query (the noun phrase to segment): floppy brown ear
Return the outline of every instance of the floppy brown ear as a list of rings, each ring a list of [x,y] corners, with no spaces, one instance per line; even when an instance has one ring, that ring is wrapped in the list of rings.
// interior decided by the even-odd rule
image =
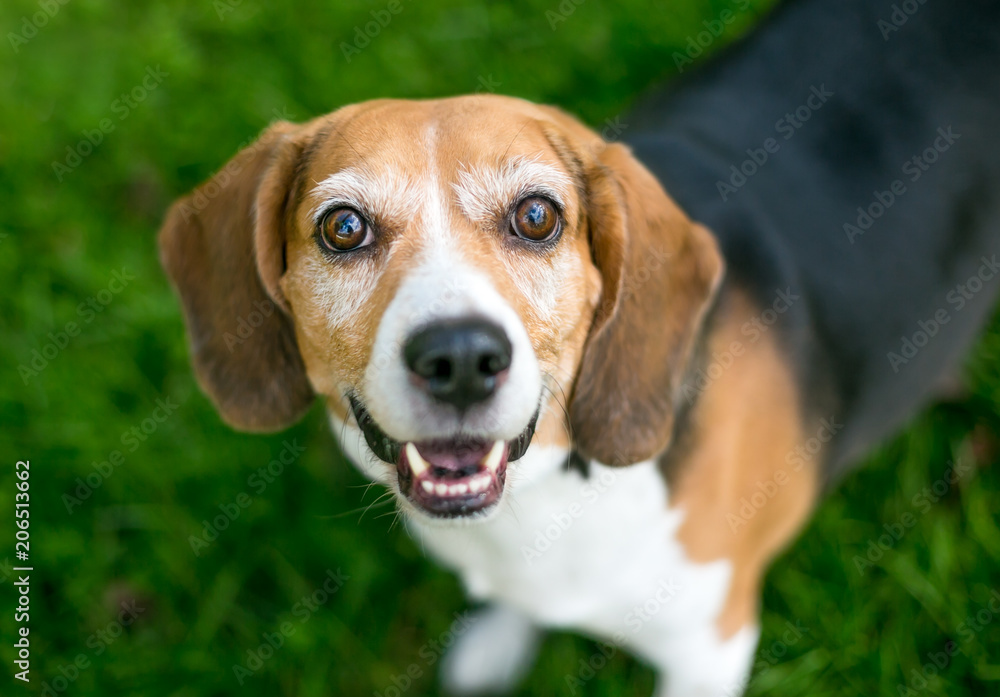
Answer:
[[[171,206],[159,236],[161,260],[182,301],[196,376],[225,421],[236,428],[252,431],[277,430],[291,425],[311,406],[314,396],[298,349],[291,320],[277,281],[284,270],[284,233],[287,199],[302,145],[294,139],[300,127],[281,121],[264,132],[259,140],[239,153],[210,180]]]
[[[614,144],[599,148],[598,164],[587,174],[592,255],[603,280],[602,294],[584,350],[569,409],[576,450],[585,456],[610,465],[632,464],[663,453],[670,443],[681,385],[696,340],[723,275],[723,263],[714,239],[706,229],[690,221],[625,146]]]

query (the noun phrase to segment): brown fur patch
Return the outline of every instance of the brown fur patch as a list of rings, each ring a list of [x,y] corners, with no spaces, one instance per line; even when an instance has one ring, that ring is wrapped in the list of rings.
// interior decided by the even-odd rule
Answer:
[[[592,257],[602,276],[602,292],[579,367],[569,410],[575,445],[583,455],[610,465],[628,465],[656,456],[669,447],[674,425],[674,407],[690,354],[724,270],[714,239],[705,229],[689,220],[625,146],[607,143],[560,112],[551,110],[562,130],[548,135],[563,158],[584,172],[589,237]]]
[[[670,504],[686,511],[678,537],[692,560],[703,563],[725,558],[732,563],[733,575],[727,602],[716,622],[726,638],[757,619],[760,585],[769,562],[798,531],[810,512],[817,493],[817,474],[813,466],[789,466],[787,457],[804,439],[797,388],[789,363],[770,333],[751,343],[739,328],[760,311],[738,291],[728,291],[720,302],[718,321],[706,347],[708,354],[740,351],[733,364],[704,389],[692,415],[693,445],[675,475]],[[747,517],[741,516],[742,499],[749,500],[773,484],[774,495]]]
[[[292,177],[291,164],[303,128],[280,122],[265,132],[257,142],[241,152],[208,182],[172,205],[159,236],[162,263],[182,300],[196,375],[226,421],[235,427],[253,431],[282,429],[306,412],[313,399],[284,301],[273,285],[274,271],[279,269],[284,234],[285,195]],[[270,181],[263,198],[258,196],[261,179]]]

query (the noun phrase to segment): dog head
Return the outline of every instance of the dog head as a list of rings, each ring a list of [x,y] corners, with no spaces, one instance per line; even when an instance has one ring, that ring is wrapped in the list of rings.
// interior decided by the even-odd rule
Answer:
[[[160,235],[161,257],[184,305],[196,375],[228,424],[247,430],[279,430],[298,419],[318,395],[326,402],[347,453],[372,477],[394,487],[410,513],[441,518],[485,516],[503,496],[507,470],[542,438],[576,448],[583,456],[609,464],[630,464],[661,453],[669,444],[679,386],[695,338],[723,270],[712,236],[689,221],[623,145],[610,144],[561,111],[506,97],[476,96],[430,101],[377,101],[349,106],[303,125],[276,123],[206,183],[172,206]]]

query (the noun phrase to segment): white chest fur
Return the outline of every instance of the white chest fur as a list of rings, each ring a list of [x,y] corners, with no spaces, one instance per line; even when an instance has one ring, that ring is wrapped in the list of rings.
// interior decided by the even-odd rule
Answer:
[[[750,625],[724,641],[719,635],[715,623],[728,595],[732,566],[725,559],[703,565],[691,561],[676,536],[685,513],[669,507],[666,484],[653,461],[616,469],[593,463],[589,477],[562,468],[566,450],[536,446],[511,467],[500,511],[486,520],[455,524],[408,516],[407,527],[427,553],[460,575],[472,598],[493,602],[517,610],[538,625],[576,630],[627,649],[656,666],[669,680],[662,683],[657,695],[718,696],[739,695],[749,670],[757,640],[757,628]],[[376,462],[364,446],[359,430],[333,419],[344,451],[369,477],[396,488],[386,465]]]
[[[642,654],[658,653],[655,646],[714,620],[727,594],[730,571],[727,561],[703,565],[690,563],[675,536],[684,514],[668,508],[666,487],[653,461],[615,470],[595,463],[589,477],[559,468],[567,453],[541,450],[516,463],[503,509],[487,521],[458,527],[411,520],[409,527],[430,554],[460,574],[473,598],[507,603],[545,626],[572,628],[608,640],[615,640]]]

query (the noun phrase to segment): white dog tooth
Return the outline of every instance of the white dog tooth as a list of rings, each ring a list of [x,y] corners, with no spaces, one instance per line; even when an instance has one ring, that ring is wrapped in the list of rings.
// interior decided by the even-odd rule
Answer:
[[[432,482],[424,480],[421,484],[424,491],[428,493],[433,493],[434,490],[434,486]]]
[[[427,471],[429,467],[426,461],[422,458],[414,444],[412,442],[408,442],[405,447],[408,462],[411,470],[415,476],[419,476]]]
[[[485,467],[494,472],[498,470],[503,453],[504,445],[504,441],[498,439],[494,444],[484,460]]]
[[[447,495],[448,491],[447,485],[439,483],[435,488],[435,493],[439,496],[443,496]]]
[[[456,493],[460,495],[465,495],[468,491],[468,486],[465,484],[459,484],[455,486]]]

